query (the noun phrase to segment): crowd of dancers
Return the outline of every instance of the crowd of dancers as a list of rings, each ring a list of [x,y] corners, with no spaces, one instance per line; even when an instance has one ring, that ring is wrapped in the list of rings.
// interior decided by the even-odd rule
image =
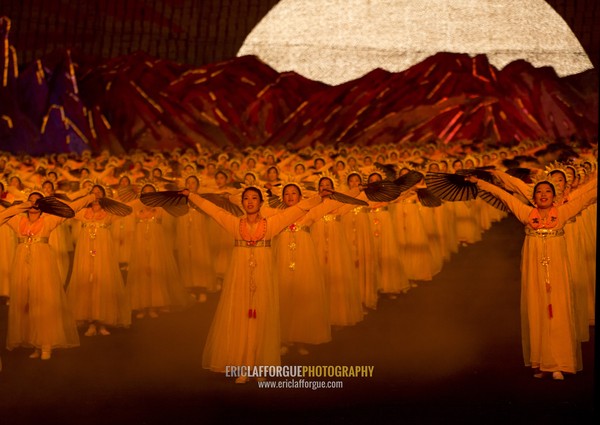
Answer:
[[[545,260],[544,276],[523,277],[522,319],[527,323],[523,336],[525,363],[539,370],[537,377],[547,372],[576,372],[582,368],[577,356],[580,343],[589,340],[589,326],[595,324],[596,148],[576,150],[559,158],[546,141],[527,141],[512,146],[475,152],[464,146],[454,151],[432,144],[417,149],[386,145],[334,148],[321,145],[294,151],[280,147],[219,151],[203,148],[157,152],[58,154],[39,157],[0,154],[0,255],[0,295],[9,305],[7,348],[30,347],[32,358],[50,359],[54,349],[79,346],[81,337],[108,336],[115,327],[129,328],[133,322],[205,302],[208,294],[221,293],[204,352],[203,367],[220,372],[233,365],[277,365],[291,348],[306,356],[312,345],[327,343],[332,339],[332,329],[355,325],[376,308],[380,297],[410,296],[410,289],[433,278],[462,246],[477,243],[488,228],[512,211],[526,226],[527,239],[544,243],[523,252],[524,270],[537,270]],[[426,175],[454,174],[501,200],[495,207],[481,196],[466,200],[448,199],[428,188]],[[396,182],[405,174],[417,171],[422,176],[392,197],[367,196],[365,187],[377,187],[377,182]],[[41,212],[36,206],[37,199],[51,196],[66,202],[76,214],[70,219]],[[564,320],[559,332],[571,349],[557,362],[552,351],[564,342],[536,343]],[[540,182],[551,182],[553,210],[543,208],[537,195]],[[553,324],[533,313],[533,305],[544,305]],[[525,291],[526,279],[545,282],[545,288]],[[566,250],[551,251],[553,237],[564,241]],[[143,202],[154,194],[166,194],[162,203]]]

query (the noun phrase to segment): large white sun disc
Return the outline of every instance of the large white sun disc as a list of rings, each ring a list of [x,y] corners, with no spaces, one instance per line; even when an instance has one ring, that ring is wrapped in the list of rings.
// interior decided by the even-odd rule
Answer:
[[[561,17],[544,0],[431,0],[425,1],[403,0],[281,0],[259,23],[247,37],[237,56],[255,55],[278,71],[295,71],[309,78],[332,84],[336,84],[355,79],[376,68],[399,72],[438,52],[451,52],[487,55],[491,63],[500,69],[516,59],[524,59],[536,66],[552,66],[560,76],[575,74],[594,67],[575,36]]]

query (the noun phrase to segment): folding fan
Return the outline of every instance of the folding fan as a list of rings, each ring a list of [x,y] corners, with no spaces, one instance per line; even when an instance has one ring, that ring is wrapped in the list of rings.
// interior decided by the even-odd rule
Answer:
[[[510,211],[504,202],[499,198],[494,195],[490,192],[483,190],[479,189],[477,196],[493,207],[504,212],[510,212]]]
[[[389,181],[376,181],[363,186],[365,194],[369,200],[376,202],[389,202],[399,197],[402,192],[402,188],[398,185],[393,182]]]
[[[105,211],[118,216],[124,217],[132,213],[133,210],[132,207],[127,205],[123,203],[107,197],[97,199],[100,205]]]
[[[420,182],[424,177],[424,176],[420,171],[411,170],[394,180],[395,184],[400,187],[402,193],[404,192]]]
[[[442,205],[442,201],[436,196],[427,188],[418,188],[416,191],[417,197],[420,203],[425,207],[438,207]]]
[[[466,176],[458,174],[436,173],[430,172],[425,175],[425,182],[428,188],[434,195],[443,200],[450,201],[465,201],[475,199],[477,194],[477,185],[466,180]]]
[[[34,205],[36,207],[41,211],[48,214],[53,215],[64,218],[72,218],[75,214],[72,208],[68,205],[54,197],[44,197],[37,200]]]

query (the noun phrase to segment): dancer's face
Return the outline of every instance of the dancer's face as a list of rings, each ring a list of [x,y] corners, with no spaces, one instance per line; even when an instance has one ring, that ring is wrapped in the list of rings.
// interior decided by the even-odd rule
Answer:
[[[28,198],[28,202],[29,201],[33,204],[35,204],[36,201],[42,198],[42,196],[37,193],[33,193],[35,194],[31,194]],[[28,212],[33,213],[40,213],[40,209],[37,207],[33,206],[29,208]]]
[[[267,177],[269,181],[275,181],[279,178],[277,169],[273,168],[272,168],[268,170]]]
[[[300,193],[297,187],[290,185],[285,188],[283,194],[283,200],[285,204],[289,207],[297,204],[300,200]]]
[[[538,208],[544,209],[552,207],[554,200],[555,195],[550,184],[544,183],[540,183],[536,188],[534,195],[534,202]]]
[[[216,173],[214,179],[215,177],[215,180],[217,187],[222,187],[226,185],[227,183],[227,176],[221,173]]]
[[[559,191],[559,193],[565,190],[566,182],[564,175],[560,172],[554,172],[556,173],[552,173],[551,177],[553,182]]]
[[[334,190],[332,181],[331,180],[327,178],[323,178],[319,183],[319,191],[321,191],[324,189],[329,189],[327,190],[332,191]]]
[[[186,188],[190,190],[192,192],[196,192],[198,189],[198,181],[194,178],[189,178],[187,179],[186,180],[186,185],[185,183]]]
[[[350,189],[355,188],[359,186],[362,182],[361,183],[361,178],[357,175],[356,174],[352,174],[348,179],[348,185]]]
[[[252,190],[244,192],[242,199],[242,205],[246,213],[249,214],[258,213],[262,205],[262,202],[258,193]]]

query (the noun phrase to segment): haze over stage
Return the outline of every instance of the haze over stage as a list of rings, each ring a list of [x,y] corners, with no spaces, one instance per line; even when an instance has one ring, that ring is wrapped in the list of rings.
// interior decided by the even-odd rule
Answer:
[[[562,381],[533,379],[531,369],[523,366],[519,314],[520,280],[519,264],[524,227],[512,217],[496,224],[484,234],[482,242],[461,249],[431,282],[424,282],[395,300],[381,298],[377,310],[370,312],[361,324],[334,332],[332,342],[311,349],[308,356],[297,355],[293,349],[283,360],[284,365],[368,365],[374,367],[372,379],[345,378],[342,389],[259,389],[255,382],[237,386],[231,378],[201,369],[202,349],[217,302],[217,294],[188,310],[134,322],[130,330],[115,330],[110,337],[82,337],[81,348],[55,351],[49,363],[28,359],[26,350],[1,351],[4,369],[0,374],[0,411],[10,424],[115,424],[284,423],[288,424],[323,423],[331,424],[378,423],[432,424],[443,423],[482,424],[538,424],[557,425],[593,423],[595,362],[594,357],[595,334],[591,327],[591,341],[583,344],[583,371]],[[6,307],[2,307],[0,319],[0,341],[5,341]]]

